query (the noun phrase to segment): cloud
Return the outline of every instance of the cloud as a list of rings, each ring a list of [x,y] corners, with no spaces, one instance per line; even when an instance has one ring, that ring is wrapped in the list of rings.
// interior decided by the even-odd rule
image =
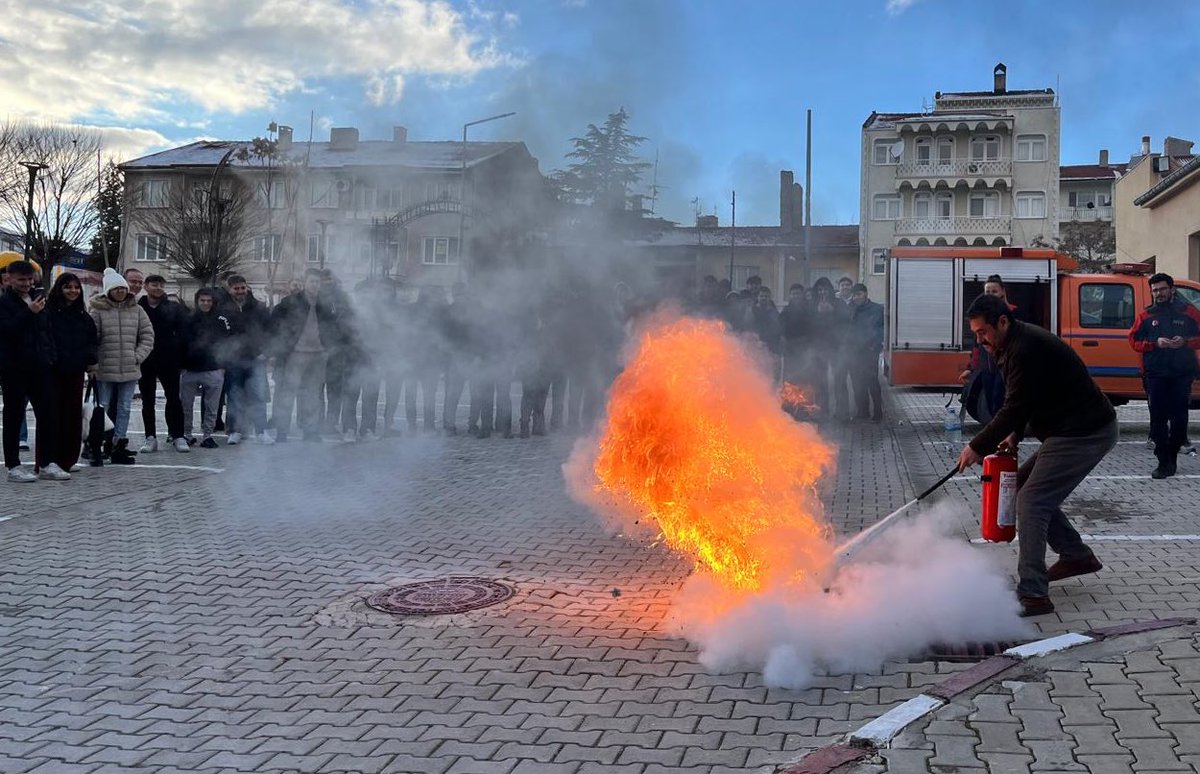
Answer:
[[[435,0],[264,0],[251,4],[233,0],[139,0],[47,0],[33,5],[25,0],[0,0],[0,14],[20,21],[18,35],[0,32],[0,100],[10,115],[53,120],[173,121],[202,112],[241,112],[268,107],[284,94],[316,89],[323,79],[347,78],[362,80],[365,100],[379,105],[397,102],[403,96],[405,75],[468,77],[511,61],[480,28],[470,29],[466,18],[446,3]]]
[[[899,15],[917,3],[920,0],[887,0],[886,7],[886,11],[891,15]]]

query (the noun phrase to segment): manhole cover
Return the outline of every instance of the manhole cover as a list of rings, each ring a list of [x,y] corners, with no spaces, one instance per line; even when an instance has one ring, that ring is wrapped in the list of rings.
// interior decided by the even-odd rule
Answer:
[[[490,606],[507,600],[512,597],[514,590],[506,585],[490,580],[470,577],[450,577],[440,580],[419,582],[383,590],[370,595],[366,600],[367,605],[379,611],[395,615],[420,616],[455,614]]]
[[[1023,643],[1003,641],[999,642],[987,642],[952,645],[941,644],[932,646],[919,660],[926,661],[972,662],[979,661],[1001,654],[1005,651]]]

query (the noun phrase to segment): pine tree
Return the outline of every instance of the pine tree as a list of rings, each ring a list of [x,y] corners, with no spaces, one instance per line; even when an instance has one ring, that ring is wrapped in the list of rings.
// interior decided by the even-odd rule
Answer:
[[[636,148],[647,139],[628,132],[629,115],[623,107],[616,112],[609,114],[602,128],[590,123],[584,136],[571,139],[574,149],[566,157],[577,160],[553,176],[567,202],[594,206],[606,211],[620,211],[625,209],[630,195],[630,190],[639,180],[650,164],[637,160]]]
[[[121,244],[122,214],[122,203],[124,191],[123,176],[116,164],[110,161],[102,173],[100,187],[94,199],[94,205],[98,215],[98,222],[96,232],[92,239],[88,268],[95,271],[101,271],[106,267],[115,267],[118,263]]]

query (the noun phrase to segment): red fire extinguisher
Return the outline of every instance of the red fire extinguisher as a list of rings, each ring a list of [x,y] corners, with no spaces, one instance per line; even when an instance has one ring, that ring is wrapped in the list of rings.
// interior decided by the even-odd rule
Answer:
[[[1017,476],[1018,464],[1015,454],[1004,452],[998,452],[986,457],[983,462],[983,481],[981,531],[983,539],[990,542],[1011,542],[1016,534],[1016,514]]]

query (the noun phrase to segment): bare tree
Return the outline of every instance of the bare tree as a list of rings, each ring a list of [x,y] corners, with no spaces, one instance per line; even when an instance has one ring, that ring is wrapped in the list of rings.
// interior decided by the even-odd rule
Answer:
[[[1116,250],[1115,228],[1112,223],[1100,220],[1090,221],[1073,221],[1060,224],[1060,235],[1050,243],[1040,236],[1031,241],[1034,247],[1051,247],[1076,259],[1082,272],[1095,273],[1108,271],[1115,258]]]
[[[281,150],[278,139],[255,137],[248,146],[235,153],[234,158],[244,164],[248,183],[258,189],[258,198],[265,206],[263,220],[267,235],[279,235],[281,252],[290,242],[291,248],[277,260],[267,262],[268,296],[276,287],[278,270],[282,261],[286,260],[291,265],[295,256],[302,248],[297,219],[299,191],[307,168],[307,160],[289,154]],[[278,201],[283,207],[275,207]],[[277,214],[276,209],[283,210]]]
[[[258,217],[252,188],[230,169],[230,162],[240,149],[234,147],[225,154],[211,173],[201,176],[181,176],[172,180],[164,195],[150,190],[133,190],[133,196],[141,201],[140,216],[149,230],[163,238],[169,261],[186,274],[204,284],[214,284],[221,273],[237,270],[243,261],[241,251],[247,239],[255,233]],[[147,199],[162,195],[162,199],[153,202]]]
[[[12,232],[25,233],[29,183],[29,174],[22,162],[45,165],[38,173],[34,187],[31,241],[33,254],[48,267],[60,262],[69,251],[89,242],[98,221],[95,199],[98,179],[98,159],[103,146],[98,134],[70,126],[14,122],[0,124],[0,219]]]

